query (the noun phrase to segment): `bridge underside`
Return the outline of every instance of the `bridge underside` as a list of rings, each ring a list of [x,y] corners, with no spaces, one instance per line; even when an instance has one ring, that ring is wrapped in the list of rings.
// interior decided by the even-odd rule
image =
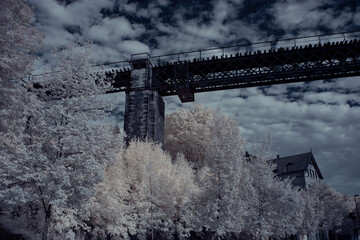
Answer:
[[[278,84],[355,76],[360,76],[360,42],[357,38],[350,41],[310,45],[288,48],[280,48],[273,50],[237,53],[227,56],[223,54],[206,58],[196,58],[191,60],[167,62],[153,66],[151,61],[151,57],[147,55],[130,61],[133,70],[118,70],[106,73],[107,79],[112,82],[113,88],[112,92],[125,91],[127,95],[125,117],[125,129],[129,139],[136,138],[144,139],[148,138],[163,143],[164,113],[164,103],[161,96],[178,95],[182,102],[189,102],[194,101],[194,93],[202,92]]]
[[[245,54],[236,54],[228,56],[224,55],[203,59],[195,59],[187,61],[168,62],[164,64],[156,66],[152,68],[152,84],[151,89],[157,90],[161,96],[179,95],[181,102],[194,101],[194,93],[239,88],[308,81],[355,76],[360,76],[360,41],[356,39],[355,40],[304,46],[305,47],[280,48],[275,51],[270,50],[261,52],[257,51]],[[107,77],[113,81],[114,88],[112,92],[141,90],[130,86],[131,78],[131,70],[126,71],[108,72]]]

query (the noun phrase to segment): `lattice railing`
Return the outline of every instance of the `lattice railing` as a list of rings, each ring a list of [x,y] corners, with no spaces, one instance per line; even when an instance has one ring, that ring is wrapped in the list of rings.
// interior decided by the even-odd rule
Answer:
[[[200,92],[256,86],[325,79],[360,75],[360,37],[358,32],[351,37],[339,34],[335,41],[331,41],[330,36],[314,36],[318,41],[311,41],[307,39],[301,42],[297,38],[291,46],[288,39],[282,46],[278,41],[275,45],[268,41],[261,44],[270,43],[270,47],[266,48],[262,46],[255,50],[256,44],[243,45],[224,48],[195,51],[199,56],[192,58],[195,52],[191,52],[167,55],[149,58],[154,64],[153,71],[153,86],[162,96],[179,95],[182,101],[193,101],[193,93]],[[113,82],[114,92],[136,90],[130,89],[131,69],[108,71],[106,77]],[[216,53],[210,57],[208,53]],[[164,61],[167,57],[172,60]]]
[[[176,88],[188,88],[191,93],[242,87],[256,86],[263,84],[275,84],[302,81],[324,79],[335,77],[353,76],[358,74],[360,69],[360,43],[357,39],[352,41],[332,44],[327,43],[314,46],[307,46],[299,48],[283,49],[274,52],[272,51],[250,54],[230,56],[226,58],[217,57],[207,60],[188,62],[178,62],[158,67],[153,67],[153,80],[157,83],[153,86],[158,89],[163,96],[176,95]]]

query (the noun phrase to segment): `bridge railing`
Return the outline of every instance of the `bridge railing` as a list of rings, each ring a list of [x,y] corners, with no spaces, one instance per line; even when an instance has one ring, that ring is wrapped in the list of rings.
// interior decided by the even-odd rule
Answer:
[[[200,50],[183,52],[176,53],[156,56],[152,56],[151,59],[153,65],[163,65],[169,62],[185,61],[202,60],[212,59],[213,57],[222,58],[233,56],[237,54],[242,55],[251,54],[255,52],[274,51],[281,49],[290,49],[296,47],[304,47],[311,44],[312,46],[327,43],[332,43],[348,41],[355,39],[360,39],[360,30],[355,32],[345,32],[339,33],[318,35],[296,38],[290,38],[278,40],[273,40],[261,42],[241,44],[232,46],[228,46],[217,48],[212,48]]]
[[[290,49],[294,47],[304,47],[308,45],[323,44],[328,42],[332,43],[348,41],[355,39],[360,39],[360,31],[354,31],[352,32],[347,32],[310,36],[295,38],[291,38],[253,43],[248,43],[222,47],[218,48],[211,48],[193,51],[182,52],[156,56],[151,56],[150,61],[152,62],[153,66],[164,65],[169,63],[189,61],[197,61],[215,58],[223,58],[238,55],[253,54],[254,52],[277,51],[281,48],[285,49],[289,48]],[[131,70],[130,60],[122,60],[124,61],[111,62],[102,64],[94,65],[94,72],[100,73],[122,71],[127,71]],[[39,81],[43,78],[43,74],[38,74],[34,75],[30,75],[23,79],[25,81],[32,80]]]

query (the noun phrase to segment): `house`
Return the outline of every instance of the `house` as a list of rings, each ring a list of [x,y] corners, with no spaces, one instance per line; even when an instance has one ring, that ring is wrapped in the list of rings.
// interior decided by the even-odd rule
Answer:
[[[310,185],[316,181],[322,180],[323,177],[319,168],[311,151],[309,152],[295,155],[284,157],[277,156],[277,158],[272,160],[273,163],[276,164],[276,168],[274,171],[278,177],[283,179],[286,178],[293,178],[292,182],[293,186],[298,186],[304,189],[308,189]]]
[[[310,185],[316,181],[319,181],[323,179],[323,177],[319,168],[311,151],[309,152],[290,156],[284,157],[280,157],[278,154],[276,159],[271,160],[276,166],[274,171],[280,179],[288,178],[292,178],[292,185],[307,190],[309,189]],[[317,232],[308,236],[304,235],[297,234],[293,237],[298,240],[307,239],[329,239],[327,232],[320,229],[319,228]]]

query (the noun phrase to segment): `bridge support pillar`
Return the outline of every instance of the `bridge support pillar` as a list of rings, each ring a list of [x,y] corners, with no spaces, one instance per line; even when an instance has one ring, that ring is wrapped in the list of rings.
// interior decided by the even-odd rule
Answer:
[[[162,144],[164,140],[164,123],[165,105],[163,100],[157,90],[152,90],[152,66],[149,60],[149,56],[147,55],[138,56],[131,59],[132,68],[131,77],[131,84],[130,91],[126,93],[125,117],[124,122],[124,129],[127,135],[127,140],[130,140],[134,138],[143,139],[150,139]]]

